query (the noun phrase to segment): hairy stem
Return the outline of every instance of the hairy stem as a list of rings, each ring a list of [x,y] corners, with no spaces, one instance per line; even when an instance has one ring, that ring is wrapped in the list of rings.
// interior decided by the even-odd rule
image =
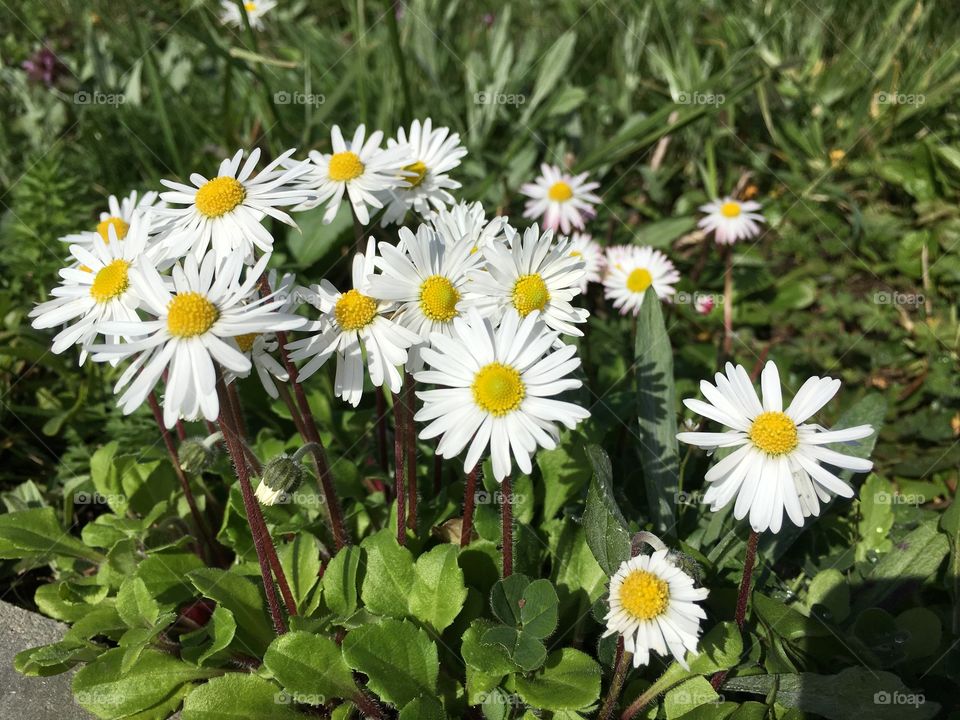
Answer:
[[[412,374],[405,372],[403,393],[405,397],[404,407],[405,421],[405,439],[406,447],[405,454],[407,465],[406,477],[408,500],[408,526],[416,533],[418,525],[418,499],[416,430],[414,422],[415,406],[414,381]]]
[[[623,636],[618,639],[613,676],[605,699],[597,720],[608,720],[612,716],[619,701],[625,679],[631,662],[632,654],[625,652]]]
[[[466,547],[470,544],[473,528],[473,520],[476,496],[476,491],[478,476],[480,466],[479,462],[470,471],[466,477],[464,489],[464,506],[461,526],[460,545],[461,549]]]
[[[746,548],[743,572],[739,589],[737,603],[734,618],[738,628],[742,631],[744,627],[747,607],[749,600],[752,576],[754,570],[759,536],[757,532],[751,529]],[[721,671],[714,674],[710,681],[712,686],[716,691],[726,679],[727,671]]]
[[[509,577],[513,571],[513,537],[512,488],[511,478],[507,475],[501,483],[501,509],[502,531],[502,572],[503,578]]]
[[[398,393],[393,393],[393,405],[395,420],[394,446],[395,456],[395,494],[397,509],[397,540],[400,545],[406,545],[406,505],[407,499],[404,484],[405,464],[404,460],[405,438],[405,418],[406,414],[404,410],[403,389]]]

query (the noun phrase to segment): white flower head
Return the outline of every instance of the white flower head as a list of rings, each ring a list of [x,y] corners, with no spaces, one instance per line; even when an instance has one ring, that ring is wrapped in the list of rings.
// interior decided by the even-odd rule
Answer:
[[[582,336],[583,332],[574,326],[586,321],[589,315],[586,309],[576,308],[570,303],[579,293],[585,271],[582,259],[570,253],[568,240],[554,242],[552,230],[541,234],[535,223],[521,235],[508,226],[506,244],[492,244],[484,249],[485,269],[472,271],[470,275],[476,292],[480,297],[477,304],[485,313],[497,317],[508,309],[515,309],[522,317],[539,310],[542,319],[550,328],[567,335]]]
[[[601,202],[601,198],[592,192],[600,185],[596,182],[587,182],[588,172],[574,176],[565,172],[559,167],[543,163],[541,167],[541,175],[532,183],[524,184],[520,189],[520,193],[531,198],[526,204],[523,217],[541,220],[545,229],[558,230],[564,234],[569,234],[573,228],[582,230],[587,219],[592,218],[596,213],[594,206]]]
[[[243,9],[249,20],[251,27],[256,30],[262,30],[264,26],[263,17],[276,6],[275,0],[248,0],[243,3]],[[233,0],[221,0],[221,21],[225,24],[233,25],[242,29],[244,25],[244,21],[237,3]]]
[[[410,208],[423,217],[456,202],[448,190],[460,188],[461,184],[449,177],[448,173],[460,164],[467,151],[461,144],[459,135],[444,127],[433,129],[431,118],[422,122],[414,119],[408,134],[403,128],[399,128],[397,139],[388,139],[388,148],[408,147],[411,161],[402,170],[404,183],[383,193],[386,208],[381,224],[401,223]]]
[[[155,231],[156,214],[152,211],[164,205],[157,202],[158,194],[153,191],[140,194],[135,190],[119,200],[115,195],[108,196],[108,210],[99,214],[99,221],[95,229],[67,235],[61,238],[61,241],[70,245],[79,245],[90,251],[96,239],[109,243],[111,238],[110,227],[118,240],[125,240],[135,214],[140,215],[140,222],[146,226],[148,233]]]
[[[602,248],[589,234],[574,232],[570,238],[568,248],[569,254],[582,260],[584,264],[584,276],[581,281],[580,288],[581,293],[585,293],[590,282],[601,282],[605,263],[605,256]]]
[[[789,406],[784,411],[778,369],[774,362],[768,360],[761,374],[762,403],[744,367],[726,363],[725,374],[717,373],[714,384],[701,380],[700,389],[707,401],[688,399],[683,402],[690,409],[731,429],[721,432],[681,432],[677,436],[680,441],[709,449],[736,448],[706,472],[705,479],[709,485],[703,499],[716,511],[736,499],[734,514],[738,520],[750,515],[750,524],[755,531],[780,532],[784,511],[796,526],[803,526],[805,516],[819,516],[821,503],[829,501],[833,496],[852,497],[855,491],[845,482],[823,467],[821,463],[858,472],[868,472],[872,467],[871,461],[844,454],[825,446],[834,443],[848,443],[869,437],[875,431],[868,425],[830,431],[805,422],[834,397],[842,384],[837,379],[812,377],[803,384]]]
[[[488,221],[483,207],[480,202],[469,203],[462,201],[452,207],[440,209],[430,215],[428,219],[430,223],[448,245],[456,245],[464,236],[471,239],[471,252],[482,252],[491,245],[504,242],[504,233],[508,218],[497,215]]]
[[[295,151],[290,149],[254,175],[254,171],[261,154],[259,148],[255,148],[244,161],[244,151],[239,149],[233,157],[221,161],[216,178],[209,179],[196,173],[190,175],[191,186],[165,179],[160,182],[171,190],[161,194],[161,199],[173,207],[156,212],[170,223],[161,241],[169,256],[178,257],[191,252],[200,260],[211,245],[219,263],[238,252],[249,265],[254,261],[254,247],[265,253],[273,252],[273,238],[262,222],[267,215],[295,228],[296,224],[281,207],[297,205],[313,197],[310,192],[295,183],[310,168],[306,162],[297,163],[286,169],[280,167]]]
[[[310,359],[299,371],[299,379],[305,379],[314,373],[336,352],[337,364],[334,386],[336,396],[357,407],[362,396],[364,380],[364,351],[371,382],[376,388],[385,385],[395,394],[402,386],[401,368],[407,361],[407,349],[420,341],[420,337],[385,315],[393,303],[371,297],[368,280],[374,273],[376,252],[372,236],[368,241],[366,252],[354,255],[352,271],[353,288],[341,293],[327,280],[313,286],[307,299],[325,315],[307,326],[317,334],[290,343],[287,347],[292,351],[291,358],[295,360]]]
[[[523,473],[532,472],[531,458],[538,447],[553,449],[559,436],[558,422],[571,429],[589,416],[589,411],[575,404],[554,399],[554,395],[581,387],[581,380],[567,377],[581,364],[574,346],[562,345],[556,350],[558,334],[548,329],[536,311],[521,319],[516,310],[508,310],[498,327],[471,308],[466,317],[455,318],[452,336],[436,333],[431,336],[431,347],[422,349],[421,355],[430,368],[415,375],[417,382],[436,384],[438,389],[416,392],[424,404],[414,419],[429,423],[419,434],[422,439],[442,436],[436,451],[446,458],[455,457],[469,444],[464,463],[465,472],[474,468],[488,446],[495,478],[499,482],[509,475],[514,461]]]
[[[604,294],[622,314],[639,314],[647,289],[652,287],[660,300],[669,300],[675,292],[674,285],[679,281],[680,276],[672,262],[661,252],[647,246],[631,248],[619,256],[613,266],[609,268],[604,278]]]
[[[623,562],[611,579],[609,587],[609,610],[605,618],[607,626],[604,637],[616,634],[623,635],[625,650],[633,654],[633,667],[649,664],[651,650],[664,657],[672,655],[681,666],[688,669],[686,658],[687,652],[696,654],[700,632],[700,621],[707,617],[699,603],[708,596],[708,589],[695,587],[693,579],[674,563],[666,550],[659,550],[650,555],[638,555]]]
[[[703,205],[699,209],[707,215],[698,222],[698,227],[707,232],[714,232],[716,243],[721,244],[731,244],[737,241],[757,237],[761,231],[759,223],[765,222],[765,218],[757,211],[761,208],[760,204],[754,201],[739,201],[728,196]]]

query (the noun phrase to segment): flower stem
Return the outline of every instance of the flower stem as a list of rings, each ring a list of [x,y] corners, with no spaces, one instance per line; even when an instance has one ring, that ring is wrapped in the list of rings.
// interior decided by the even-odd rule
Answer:
[[[470,544],[473,528],[473,520],[476,496],[476,491],[478,475],[480,465],[479,462],[469,472],[466,477],[464,489],[464,508],[461,526],[460,545],[461,549],[466,547]]]
[[[608,720],[612,716],[618,702],[633,654],[625,652],[623,636],[618,639],[613,676],[604,702],[597,719],[602,720]]]
[[[411,373],[405,373],[403,392],[405,397],[404,403],[406,455],[407,468],[406,477],[408,500],[408,510],[407,525],[416,533],[418,525],[418,499],[417,458],[416,431],[414,421],[415,408],[414,379]]]
[[[442,456],[434,450],[433,461],[433,495],[436,496],[441,492],[443,476],[443,460]]]
[[[400,545],[406,545],[406,504],[407,500],[404,483],[405,464],[404,460],[405,432],[405,416],[403,396],[403,389],[398,393],[393,393],[393,405],[395,420],[394,446],[395,454],[395,485],[394,489],[397,507],[397,540]]]
[[[751,529],[747,543],[742,577],[740,585],[734,619],[739,630],[743,630],[745,622],[746,612],[749,599],[752,576],[755,565],[759,534]],[[718,671],[711,679],[711,685],[716,690],[722,685],[726,678],[728,671]]]
[[[501,483],[501,509],[502,531],[502,572],[503,578],[509,577],[513,571],[513,524],[512,501],[512,487],[511,480],[508,474]]]
[[[732,358],[733,334],[733,245],[726,247],[725,258],[724,289],[724,297],[723,318],[724,326],[723,355],[726,360]]]
[[[378,451],[378,457],[381,469],[386,474],[389,470],[387,434],[387,410],[386,399],[382,386],[375,388],[376,410],[375,426],[377,439]]]

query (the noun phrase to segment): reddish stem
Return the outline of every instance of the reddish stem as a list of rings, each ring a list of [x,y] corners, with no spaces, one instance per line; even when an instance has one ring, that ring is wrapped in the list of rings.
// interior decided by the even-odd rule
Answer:
[[[735,614],[735,621],[739,630],[743,630],[745,623],[746,612],[749,599],[752,576],[754,570],[759,536],[757,532],[751,529],[746,548],[743,573],[739,590]],[[721,687],[727,676],[727,671],[721,671],[714,674],[711,680],[711,685],[715,690]]]
[[[436,497],[441,491],[442,487],[443,471],[442,456],[434,450],[433,461],[433,493]]]
[[[513,571],[513,524],[512,501],[512,487],[511,480],[508,475],[501,483],[501,508],[502,530],[502,555],[503,565],[502,572],[503,578],[509,577]]]
[[[460,547],[465,548],[470,543],[472,534],[477,482],[479,463],[466,475],[464,494],[464,508],[461,526]]]
[[[614,673],[604,702],[597,719],[602,720],[609,720],[615,711],[630,664],[631,654],[625,652],[623,636],[618,638],[614,668]]]
[[[405,397],[404,408],[405,418],[406,452],[407,471],[406,476],[408,500],[408,526],[416,533],[418,525],[418,489],[416,433],[414,421],[415,408],[414,377],[409,373],[405,373],[403,393]]]
[[[395,420],[394,446],[395,456],[395,494],[397,509],[397,540],[400,545],[406,545],[406,495],[404,485],[405,466],[404,459],[405,415],[402,392],[393,394],[393,404]]]
[[[375,388],[376,408],[376,418],[375,422],[378,450],[378,457],[381,469],[386,474],[389,469],[387,431],[387,409],[384,391],[382,387]]]

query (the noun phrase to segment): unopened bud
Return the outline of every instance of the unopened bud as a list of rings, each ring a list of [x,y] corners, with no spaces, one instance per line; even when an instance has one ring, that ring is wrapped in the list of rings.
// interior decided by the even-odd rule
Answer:
[[[214,446],[222,437],[219,432],[205,438],[189,438],[181,442],[178,451],[181,468],[186,472],[197,474],[201,473],[213,465],[217,454]]]
[[[284,453],[268,461],[263,469],[260,483],[255,492],[257,498],[265,505],[274,505],[287,493],[297,489],[304,479],[305,471],[298,457]]]
[[[677,567],[692,578],[697,586],[701,585],[703,576],[703,570],[700,564],[692,557],[678,550],[674,550],[668,553],[668,559]]]

